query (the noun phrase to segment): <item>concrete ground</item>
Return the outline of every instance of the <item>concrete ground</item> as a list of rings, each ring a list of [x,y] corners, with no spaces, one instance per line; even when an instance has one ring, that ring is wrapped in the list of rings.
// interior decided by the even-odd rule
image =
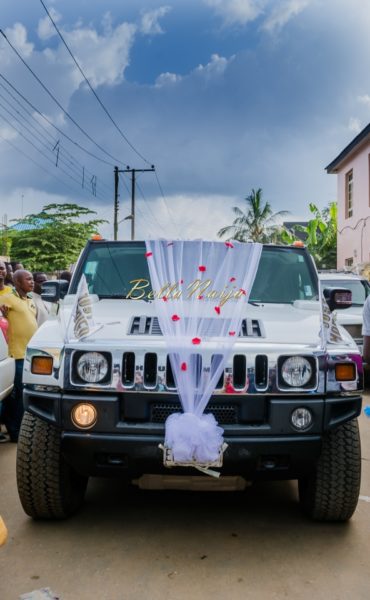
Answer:
[[[62,600],[252,600],[269,599],[368,600],[370,596],[370,419],[360,416],[363,454],[363,472],[361,496],[355,515],[348,524],[319,524],[308,521],[300,513],[295,482],[263,483],[238,493],[219,493],[149,492],[135,489],[128,493],[119,481],[95,479],[90,482],[85,506],[75,517],[63,522],[34,522],[24,514],[18,499],[15,480],[15,445],[5,444],[0,445],[0,513],[8,526],[9,536],[7,544],[0,549],[0,600],[16,600],[22,594],[48,586]],[[364,406],[370,405],[370,395],[364,397]]]

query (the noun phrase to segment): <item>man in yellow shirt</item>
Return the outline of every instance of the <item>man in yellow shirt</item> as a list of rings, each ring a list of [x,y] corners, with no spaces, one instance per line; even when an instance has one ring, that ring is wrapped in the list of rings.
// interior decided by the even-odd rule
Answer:
[[[2,420],[6,427],[12,442],[17,442],[21,422],[23,415],[23,390],[22,379],[24,358],[27,345],[32,336],[37,329],[36,312],[36,308],[30,293],[33,291],[34,284],[32,274],[25,270],[21,269],[14,272],[14,284],[15,288],[8,294],[0,296],[0,307],[5,313],[9,323],[8,338],[9,355],[14,357],[16,368],[13,393],[3,401]]]

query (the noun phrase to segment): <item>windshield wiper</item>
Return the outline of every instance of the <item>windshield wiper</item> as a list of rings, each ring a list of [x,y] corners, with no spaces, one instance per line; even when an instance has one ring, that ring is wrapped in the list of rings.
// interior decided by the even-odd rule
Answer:
[[[121,294],[98,294],[100,300],[101,299],[133,299],[130,297],[125,296],[127,295]]]

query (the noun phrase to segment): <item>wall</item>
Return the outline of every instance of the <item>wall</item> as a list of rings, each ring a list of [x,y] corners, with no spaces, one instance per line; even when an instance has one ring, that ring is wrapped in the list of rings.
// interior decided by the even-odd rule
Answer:
[[[370,199],[369,180],[370,179],[369,170],[370,140],[353,156],[339,169],[337,178],[338,192],[338,240],[337,263],[338,270],[344,268],[346,258],[353,257],[353,262],[354,266],[370,261],[370,208],[369,203]],[[353,217],[345,219],[345,175],[353,168]]]

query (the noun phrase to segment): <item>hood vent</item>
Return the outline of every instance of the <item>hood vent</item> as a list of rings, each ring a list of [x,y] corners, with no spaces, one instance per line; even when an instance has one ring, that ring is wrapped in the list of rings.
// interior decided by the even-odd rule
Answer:
[[[148,336],[157,335],[163,335],[157,317],[137,316],[132,319],[132,321],[129,330],[129,335],[150,335]],[[257,319],[250,319],[243,319],[240,332],[238,337],[265,337],[263,330],[262,323]],[[211,318],[210,321],[210,330],[211,330]],[[211,331],[208,333],[211,334]]]

